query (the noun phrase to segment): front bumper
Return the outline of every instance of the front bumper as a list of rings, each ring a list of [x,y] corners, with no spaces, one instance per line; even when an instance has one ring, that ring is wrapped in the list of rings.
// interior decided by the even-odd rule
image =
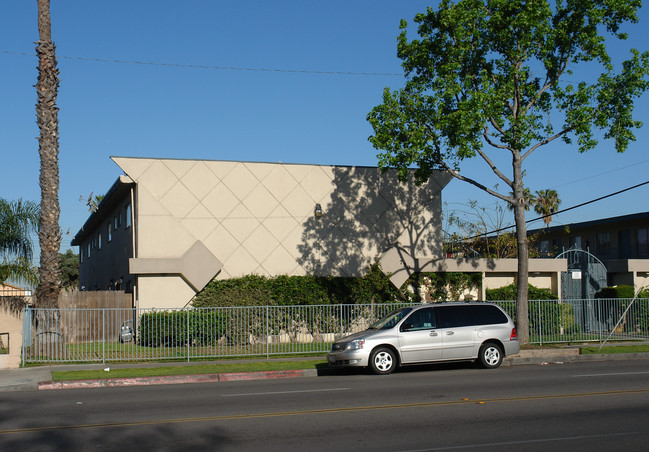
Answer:
[[[329,352],[327,355],[327,360],[329,365],[335,367],[366,367],[368,364],[368,358],[366,350],[345,350],[343,351]]]

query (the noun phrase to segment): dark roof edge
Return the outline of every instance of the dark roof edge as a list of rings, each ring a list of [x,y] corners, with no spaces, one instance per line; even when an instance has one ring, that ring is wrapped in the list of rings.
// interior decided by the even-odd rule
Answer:
[[[585,222],[571,223],[563,225],[552,226],[548,228],[529,229],[527,233],[544,232],[555,232],[563,230],[566,228],[573,229],[578,229],[605,224],[649,218],[649,211],[643,212],[599,219],[586,221]]]

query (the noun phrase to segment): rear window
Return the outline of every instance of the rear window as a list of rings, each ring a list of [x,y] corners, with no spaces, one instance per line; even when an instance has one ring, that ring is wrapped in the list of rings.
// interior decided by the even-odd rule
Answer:
[[[506,315],[499,309],[495,306],[491,305],[476,305],[471,307],[471,311],[475,325],[499,324],[503,324],[508,322]]]

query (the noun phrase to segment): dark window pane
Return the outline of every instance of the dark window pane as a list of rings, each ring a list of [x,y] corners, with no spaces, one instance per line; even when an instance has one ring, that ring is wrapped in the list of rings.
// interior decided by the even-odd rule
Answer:
[[[449,328],[473,325],[472,320],[470,317],[470,312],[467,312],[468,306],[445,306],[437,308],[437,313],[440,324],[442,328]]]

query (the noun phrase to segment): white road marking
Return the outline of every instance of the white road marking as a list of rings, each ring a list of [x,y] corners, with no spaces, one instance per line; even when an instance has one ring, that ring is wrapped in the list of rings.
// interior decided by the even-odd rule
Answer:
[[[589,374],[585,374],[573,375],[573,377],[588,377],[609,376],[615,376],[628,375],[649,374],[649,371],[643,371],[641,372],[627,372],[611,373]]]
[[[617,433],[593,435],[574,436],[568,437],[542,438],[538,439],[516,441],[475,444],[471,444],[454,446],[407,450],[399,452],[420,452],[437,451],[461,449],[478,448],[501,446],[506,446],[530,444],[549,442],[566,441],[570,441],[601,438],[614,437],[619,437],[639,435],[645,435],[649,434],[648,432],[627,432],[623,433]]]
[[[281,391],[267,392],[251,393],[229,394],[223,394],[222,397],[235,397],[246,396],[269,395],[285,394],[308,393],[323,392],[338,391],[342,391],[349,390],[349,388],[332,388],[330,389],[303,390],[295,391]]]

